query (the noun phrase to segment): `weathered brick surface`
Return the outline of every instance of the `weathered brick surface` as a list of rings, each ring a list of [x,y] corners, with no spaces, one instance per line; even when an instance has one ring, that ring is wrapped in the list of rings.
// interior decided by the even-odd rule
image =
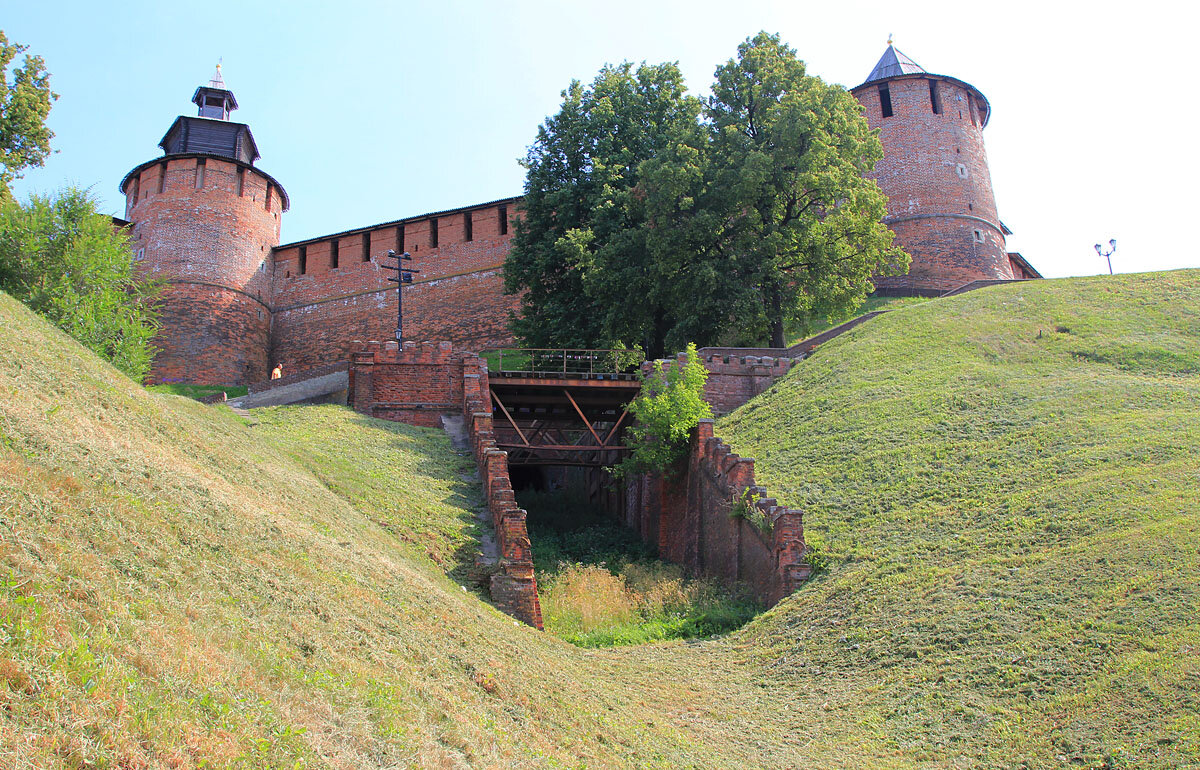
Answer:
[[[356,410],[380,418],[433,427],[440,424],[441,415],[462,413],[481,477],[484,494],[493,522],[499,553],[499,570],[491,579],[491,597],[502,610],[539,629],[543,628],[525,512],[517,506],[508,470],[506,453],[496,446],[486,363],[474,354],[455,351],[450,343],[407,343],[401,348],[394,342],[358,343],[359,349],[351,355],[349,404]]]
[[[883,118],[877,81],[852,90],[864,108],[870,127],[879,129],[885,155],[871,175],[889,197],[888,222],[899,243],[912,255],[912,266],[906,276],[876,278],[876,286],[882,289],[947,290],[979,278],[1013,278],[994,198],[983,138],[983,103],[979,93],[965,84],[945,77],[921,75],[898,76],[887,81],[894,115]],[[930,94],[929,79],[936,81],[942,110],[934,115]],[[975,230],[982,232],[983,242],[976,241]]]
[[[268,207],[268,188],[274,187],[268,178],[251,167],[215,157],[171,156],[145,168],[127,181],[123,190],[127,197],[126,217],[132,224],[132,237],[140,269],[148,276],[169,282],[161,301],[163,331],[156,341],[162,352],[156,357],[151,380],[179,380],[208,384],[238,384],[267,377],[271,297],[271,251],[279,236],[281,206],[277,188]]]
[[[406,249],[414,256],[409,266],[421,271],[404,291],[404,334],[410,340],[449,340],[459,346],[476,350],[513,344],[507,325],[509,314],[518,308],[518,298],[504,294],[501,268],[508,254],[512,229],[502,233],[501,215],[511,223],[518,212],[516,199],[496,204],[451,212],[442,215],[388,223],[371,228],[282,246],[273,252],[274,270],[272,357],[298,370],[349,358],[354,339],[394,339],[397,315],[396,285],[386,280],[395,273],[387,269],[393,262],[384,258],[388,251]],[[437,220],[438,245],[433,247],[431,222]],[[337,240],[337,268],[332,264],[332,242]],[[471,216],[471,239],[467,240],[466,217]]]
[[[648,475],[626,482],[621,517],[646,540],[656,544],[663,557],[683,565],[689,572],[749,584],[763,602],[772,605],[796,589],[810,575],[801,511],[777,505],[755,481],[753,460],[738,456],[713,433],[713,420],[703,420],[694,433],[686,473],[674,481]],[[768,526],[762,530],[737,511],[750,505]]]

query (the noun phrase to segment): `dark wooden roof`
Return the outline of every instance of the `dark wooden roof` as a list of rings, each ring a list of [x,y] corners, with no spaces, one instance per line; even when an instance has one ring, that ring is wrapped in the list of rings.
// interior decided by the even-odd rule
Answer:
[[[198,153],[221,156],[251,164],[260,157],[248,125],[210,118],[181,116],[176,119],[159,144],[167,155]]]

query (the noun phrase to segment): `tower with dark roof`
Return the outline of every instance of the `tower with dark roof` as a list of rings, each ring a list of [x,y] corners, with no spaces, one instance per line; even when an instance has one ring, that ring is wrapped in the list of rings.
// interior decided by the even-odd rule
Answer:
[[[870,126],[879,130],[885,156],[871,175],[889,197],[887,224],[896,234],[896,240],[912,257],[911,269],[906,276],[876,278],[875,284],[880,293],[932,294],[955,288],[974,280],[1025,278],[1024,272],[1014,275],[1014,263],[1007,254],[1005,238],[1009,233],[997,214],[982,133],[991,115],[990,103],[976,87],[956,78],[930,73],[888,42],[888,48],[862,84],[850,90],[863,106]]]
[[[161,332],[155,342],[160,349],[150,376],[156,382],[171,381],[231,385],[266,379],[273,362],[268,362],[271,324],[272,250],[279,243],[281,216],[289,204],[286,192],[275,179],[254,165],[260,155],[248,125],[228,119],[238,106],[232,92],[225,86],[219,64],[215,76],[192,95],[198,115],[177,117],[160,142],[164,155],[137,166],[119,184],[126,197],[126,217],[131,223],[135,252],[143,273],[167,284],[160,303]]]

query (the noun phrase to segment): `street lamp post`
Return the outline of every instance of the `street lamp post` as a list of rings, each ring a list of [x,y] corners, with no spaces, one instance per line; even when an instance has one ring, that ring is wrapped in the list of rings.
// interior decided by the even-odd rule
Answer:
[[[1111,255],[1115,253],[1116,245],[1115,239],[1110,239],[1109,244],[1110,247],[1108,251],[1103,251],[1101,244],[1095,244],[1094,247],[1098,255],[1107,259],[1111,276],[1113,274],[1113,270],[1111,262]]]
[[[404,267],[404,261],[411,261],[412,257],[407,251],[398,256],[393,250],[389,250],[385,257],[396,260],[396,265],[384,265],[385,269],[394,269],[397,273],[395,277],[389,277],[387,281],[397,283],[398,301],[398,313],[395,337],[399,346],[403,348],[403,288],[405,284],[412,284],[414,274],[421,271]]]

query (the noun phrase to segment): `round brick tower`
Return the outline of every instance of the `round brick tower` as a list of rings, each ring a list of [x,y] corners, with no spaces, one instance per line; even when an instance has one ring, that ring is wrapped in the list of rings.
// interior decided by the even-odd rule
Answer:
[[[135,254],[144,275],[166,282],[160,303],[161,332],[155,341],[160,350],[153,363],[151,381],[231,385],[266,379],[269,372],[271,274],[271,249],[279,243],[281,215],[289,206],[287,194],[274,178],[252,165],[260,157],[248,126],[228,120],[230,112],[238,107],[233,95],[224,85],[219,66],[212,80],[193,94],[199,115],[178,117],[160,143],[165,155],[133,168],[119,186],[126,199],[126,218],[132,225]]]
[[[850,90],[863,106],[871,128],[879,128],[884,155],[871,175],[889,198],[887,224],[895,232],[897,243],[913,256],[910,270],[907,276],[877,277],[874,282],[880,294],[936,294],[975,280],[1015,278],[1004,240],[1009,233],[997,215],[982,133],[990,117],[990,104],[978,89],[956,78],[931,74],[893,47],[889,40],[887,49],[864,83]]]

